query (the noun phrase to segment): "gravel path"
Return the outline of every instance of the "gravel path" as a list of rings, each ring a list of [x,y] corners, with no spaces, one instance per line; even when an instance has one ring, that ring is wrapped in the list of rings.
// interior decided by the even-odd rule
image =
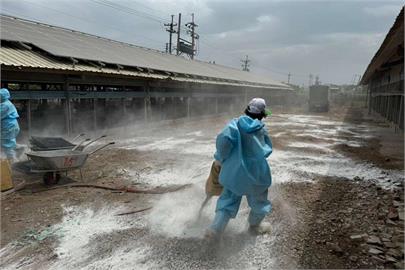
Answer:
[[[186,122],[178,121],[137,131],[129,137],[127,131],[115,135],[121,141],[115,148],[102,151],[89,161],[85,173],[86,182],[109,185],[132,185],[150,187],[193,184],[190,188],[174,193],[162,195],[134,195],[84,189],[79,191],[67,190],[56,190],[38,194],[21,193],[12,195],[2,201],[2,234],[7,235],[2,241],[2,267],[10,269],[232,269],[305,268],[390,268],[403,266],[403,245],[400,240],[403,235],[403,169],[399,166],[388,166],[375,148],[379,126],[359,118],[348,121],[346,116],[277,114],[266,121],[275,149],[269,160],[274,180],[269,195],[273,204],[274,212],[265,219],[273,226],[272,233],[255,237],[246,233],[246,221],[249,211],[245,200],[236,219],[231,221],[222,240],[215,244],[206,242],[202,237],[213,216],[216,200],[211,201],[200,220],[195,217],[204,196],[203,186],[210,167],[215,146],[215,136],[228,120],[223,118]],[[153,210],[133,215],[120,216],[116,214],[153,205]],[[361,153],[372,150],[369,158]],[[358,234],[364,234],[358,239],[351,239]]]

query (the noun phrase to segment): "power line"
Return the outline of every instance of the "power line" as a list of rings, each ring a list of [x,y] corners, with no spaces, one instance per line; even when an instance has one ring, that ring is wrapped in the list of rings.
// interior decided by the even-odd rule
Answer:
[[[292,76],[301,77],[306,77],[309,75],[300,74],[296,73],[286,72],[274,69],[274,68],[259,66],[255,61],[255,67],[277,74],[287,76],[288,76],[289,73],[292,78]],[[230,51],[217,47],[207,42],[204,38],[205,37],[200,37],[200,41],[208,47],[212,48],[212,49],[220,51],[224,53],[230,54]],[[241,59],[237,58],[238,61],[241,61],[239,60]],[[235,58],[236,60],[236,57]]]
[[[56,9],[50,7],[26,0],[22,0],[25,2],[32,5],[47,9],[60,14],[73,18],[77,19],[84,22],[91,24],[100,25],[102,25],[108,28],[119,31],[122,31],[122,29],[117,28],[110,24],[100,24],[99,22],[91,20],[75,15],[70,14],[66,12]],[[157,44],[161,44],[161,41],[156,40],[143,35],[138,34],[137,37],[140,37],[146,40],[152,41],[153,42]],[[25,15],[23,16],[16,16],[19,17],[24,17],[29,18],[35,20],[36,20]],[[11,12],[14,13],[14,12],[15,11]]]
[[[160,24],[163,24],[164,19],[155,15],[140,11],[133,8],[128,7],[106,0],[89,0],[100,5],[102,5],[116,10],[119,11],[148,19],[156,22]]]
[[[156,13],[158,13],[162,16],[159,17],[162,18],[163,21],[166,15],[162,11],[152,8],[151,7],[141,3],[140,1],[131,0],[131,3],[136,3],[137,6],[142,6],[147,9]],[[158,17],[160,16],[155,16]]]
[[[163,28],[164,24],[161,17],[156,16],[152,14],[141,11],[118,4],[112,2],[107,0],[89,0],[95,3],[108,7],[118,11],[127,13],[133,15],[151,20],[159,23]],[[53,11],[88,23],[100,25],[100,23],[95,21],[89,20],[82,17],[70,14],[50,7],[24,0],[25,1],[33,5],[41,6],[42,7]],[[276,70],[268,67],[264,68],[255,64],[259,68],[270,71],[270,72],[279,74],[292,76],[292,75],[301,77],[302,76],[306,76],[308,75],[293,74]],[[229,51],[214,46],[203,39],[198,39],[198,43],[200,41],[207,46],[212,48],[229,54]],[[161,44],[161,41],[156,40],[142,35],[137,35],[140,37],[153,42]],[[178,27],[179,31],[185,34],[190,34],[190,32],[180,26]],[[109,24],[110,25],[102,24],[105,26],[115,30],[121,31],[122,29],[116,28]],[[155,10],[153,9],[143,5],[144,6],[151,10]],[[196,44],[192,47],[195,49]],[[201,37],[197,35],[199,38]]]

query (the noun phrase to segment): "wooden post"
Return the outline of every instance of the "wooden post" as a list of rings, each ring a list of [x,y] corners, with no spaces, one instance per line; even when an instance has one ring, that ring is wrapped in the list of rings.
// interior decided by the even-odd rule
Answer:
[[[123,115],[125,118],[126,112],[126,107],[125,98],[122,98],[121,103],[122,101],[122,109]]]
[[[67,134],[67,136],[70,136],[71,134],[71,129],[72,125],[71,120],[71,107],[69,94],[68,89],[69,89],[69,85],[66,81],[64,84],[65,98],[66,96],[65,103],[65,122]]]
[[[150,87],[148,81],[144,87],[145,98],[144,99],[144,120],[146,124],[147,122],[149,117],[148,112],[148,106],[150,95]]]
[[[27,102],[27,113],[28,135],[30,138],[31,134],[31,127],[32,129],[31,122],[31,102],[30,98]]]
[[[97,130],[97,106],[98,100],[99,99],[95,98],[93,100],[93,124],[94,130]]]
[[[187,118],[190,118],[190,109],[191,97],[187,97]]]
[[[159,104],[159,120],[162,120],[163,118],[162,103],[162,101],[163,103],[162,98],[158,97],[157,99]]]
[[[404,126],[402,122],[404,119],[403,120],[404,113],[402,112],[404,108],[404,96],[401,96],[400,100],[399,98],[399,104],[398,121],[398,127],[401,128],[401,127],[404,128]]]
[[[144,120],[146,124],[148,119],[147,106],[147,99],[145,96],[144,101]]]
[[[390,106],[391,104],[390,99],[391,101],[390,96],[386,96],[386,104],[385,113],[385,117],[388,122],[390,121]]]
[[[178,99],[180,98],[175,97],[173,99],[172,97],[173,105],[173,113],[174,115],[173,114],[174,117],[172,118],[176,119],[177,117],[178,112],[177,111]]]
[[[372,104],[370,94],[371,90],[371,86],[370,85],[367,87],[366,102],[366,106],[368,106],[368,113],[370,116],[371,112],[371,108]]]
[[[68,95],[67,101],[68,117],[68,136],[70,136],[72,131],[72,116],[71,103],[70,98]]]

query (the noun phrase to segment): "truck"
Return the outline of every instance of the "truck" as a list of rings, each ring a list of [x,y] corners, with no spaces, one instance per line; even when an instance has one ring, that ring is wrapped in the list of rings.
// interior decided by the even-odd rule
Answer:
[[[312,85],[314,86],[310,86],[309,93],[309,111],[312,112],[328,112],[329,110],[329,88],[328,86],[320,85]]]

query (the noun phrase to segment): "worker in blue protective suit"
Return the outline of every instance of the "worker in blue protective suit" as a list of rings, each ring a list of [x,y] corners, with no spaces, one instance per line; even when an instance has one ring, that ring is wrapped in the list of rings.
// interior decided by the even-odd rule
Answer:
[[[15,147],[16,149],[16,138],[20,131],[19,125],[17,120],[19,116],[15,106],[11,103],[10,98],[10,93],[5,87],[0,90],[0,100],[1,122],[1,144],[2,154],[5,153],[8,159],[14,161],[16,158]]]
[[[223,232],[230,219],[236,217],[241,202],[242,196],[246,196],[249,206],[251,209],[248,220],[250,226],[249,230],[253,232],[259,232],[260,224],[264,218],[272,209],[270,201],[268,199],[268,190],[272,181],[270,168],[266,159],[272,152],[272,144],[264,124],[261,120],[270,113],[266,110],[266,104],[264,99],[260,98],[254,98],[250,102],[245,111],[245,115],[231,121],[227,125],[217,137],[216,142],[216,152],[214,156],[217,163],[220,163],[219,183],[223,186],[223,190],[217,202],[216,209],[216,214],[213,222],[207,232],[207,237],[218,235]]]

